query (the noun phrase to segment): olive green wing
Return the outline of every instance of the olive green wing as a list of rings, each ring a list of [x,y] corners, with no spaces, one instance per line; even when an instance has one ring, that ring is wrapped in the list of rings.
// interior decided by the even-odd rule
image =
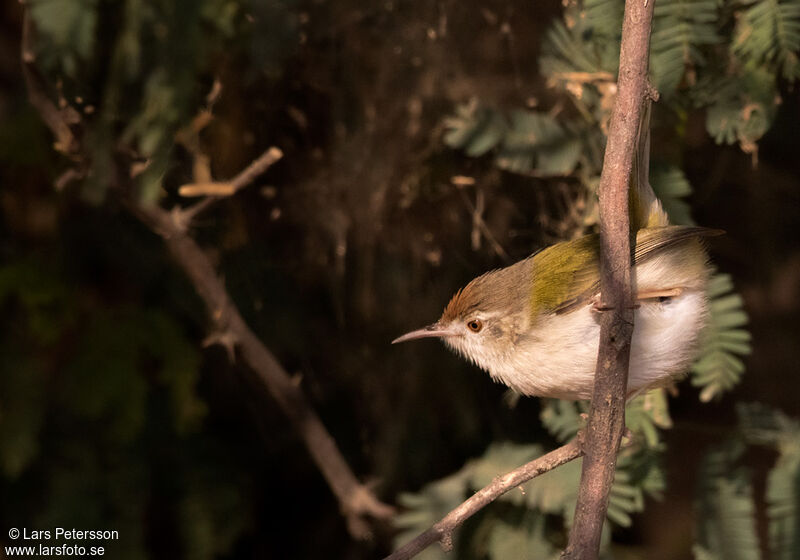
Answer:
[[[545,249],[533,256],[533,266],[531,300],[532,317],[537,317],[555,312],[560,313],[567,309],[571,308],[585,299],[587,292],[599,282],[599,235],[593,234],[573,240],[556,244]]]
[[[548,313],[566,313],[587,302],[599,292],[600,285],[599,270],[599,235],[593,234],[576,240],[557,244],[534,256],[532,307],[535,316]],[[723,231],[695,226],[663,226],[638,230],[634,253],[634,265],[640,264],[669,248],[691,239],[721,235]]]

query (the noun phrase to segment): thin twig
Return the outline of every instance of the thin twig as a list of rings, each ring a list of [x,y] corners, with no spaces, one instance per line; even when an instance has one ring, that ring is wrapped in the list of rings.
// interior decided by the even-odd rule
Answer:
[[[80,122],[80,114],[67,104],[61,109],[51,100],[44,81],[36,65],[36,58],[33,43],[34,27],[27,10],[23,13],[21,47],[20,51],[23,75],[26,85],[29,102],[37,111],[44,122],[51,130],[55,138],[54,149],[76,161],[81,148],[80,140],[76,135],[74,130]],[[76,174],[83,173],[77,169]]]
[[[252,162],[234,178],[226,184],[232,186],[231,195],[236,193],[237,191],[253,182],[256,178],[283,157],[283,152],[278,148],[273,146],[268,149]],[[184,224],[188,224],[200,213],[206,210],[223,197],[209,196],[181,211]]]
[[[418,554],[434,542],[440,541],[446,550],[452,547],[452,534],[464,522],[487,505],[505,493],[540,475],[582,456],[582,447],[579,436],[568,443],[497,478],[447,514],[444,518],[384,559],[387,560],[407,560]]]
[[[648,53],[654,1],[626,0],[623,24],[617,95],[609,126],[609,134],[599,188],[601,256],[601,289],[603,306],[610,309],[600,314],[600,341],[590,415],[585,434],[585,453],[574,521],[568,545],[561,558],[587,560],[597,559],[603,524],[605,520],[610,489],[613,482],[617,454],[624,427],[624,412],[633,321],[631,278],[631,249],[629,223],[628,190],[637,142],[641,112],[648,93]]]
[[[481,195],[482,191],[477,191],[476,198],[477,206],[472,203],[464,190],[459,190],[463,201],[468,208],[472,215],[473,222],[472,245],[474,250],[479,249],[479,237],[477,244],[475,241],[475,232],[483,233],[484,236],[491,245],[496,254],[502,259],[507,262],[511,260],[508,254],[494,236],[483,218],[484,207],[484,203]]]

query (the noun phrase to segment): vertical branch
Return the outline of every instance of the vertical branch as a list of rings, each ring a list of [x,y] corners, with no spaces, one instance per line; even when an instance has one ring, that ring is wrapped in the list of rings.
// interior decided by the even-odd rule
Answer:
[[[601,254],[601,291],[603,308],[608,309],[601,314],[601,333],[591,411],[585,435],[584,459],[574,522],[567,547],[561,558],[582,560],[597,558],[620,441],[624,428],[624,417],[631,338],[633,331],[633,302],[631,284],[631,249],[629,223],[628,190],[637,139],[637,132],[643,104],[649,92],[647,75],[650,33],[655,0],[626,0],[623,23],[617,95],[611,119],[599,190]]]

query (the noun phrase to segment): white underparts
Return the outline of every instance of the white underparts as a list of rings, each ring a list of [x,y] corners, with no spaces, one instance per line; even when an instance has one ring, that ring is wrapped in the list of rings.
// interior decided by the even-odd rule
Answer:
[[[508,351],[486,355],[484,348],[472,346],[469,340],[452,341],[450,345],[473,360],[478,365],[489,372],[496,380],[504,383],[522,394],[571,399],[590,399],[592,390],[599,342],[598,312],[590,302],[583,307],[561,315],[554,314],[536,321],[541,327],[528,329],[528,335],[520,338]],[[635,313],[629,373],[628,392],[632,393],[647,388],[667,384],[672,378],[686,373],[697,352],[699,333],[708,321],[708,305],[705,291],[696,289],[681,289],[675,296],[673,291],[640,301]]]

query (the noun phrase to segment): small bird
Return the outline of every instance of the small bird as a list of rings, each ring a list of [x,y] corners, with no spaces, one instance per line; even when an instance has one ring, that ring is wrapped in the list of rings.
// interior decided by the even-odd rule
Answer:
[[[438,321],[395,339],[392,344],[428,337],[440,338],[451,348],[489,373],[493,379],[524,395],[577,400],[591,399],[599,342],[599,314],[603,312],[599,283],[599,235],[591,234],[550,246],[513,265],[486,273],[474,279],[452,297]],[[652,388],[666,385],[689,369],[698,352],[701,333],[709,321],[709,306],[706,291],[710,268],[702,239],[723,232],[702,227],[670,225],[662,206],[645,180],[641,189],[631,189],[631,217],[637,231],[632,268],[632,286],[636,301],[628,383],[628,397]]]

